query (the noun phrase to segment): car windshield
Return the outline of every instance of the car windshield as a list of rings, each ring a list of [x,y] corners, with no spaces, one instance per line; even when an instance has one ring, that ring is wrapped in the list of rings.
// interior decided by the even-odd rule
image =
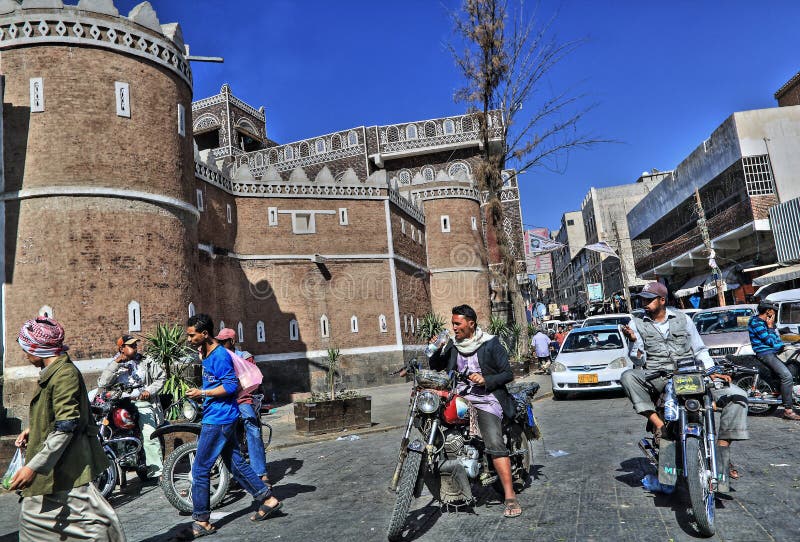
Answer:
[[[624,316],[614,317],[592,319],[585,322],[585,326],[592,325],[590,326],[613,325],[627,325],[630,321],[630,317]]]
[[[570,333],[566,339],[560,353],[607,349],[618,349],[623,347],[623,342],[619,333],[613,329],[606,331],[574,331]]]
[[[746,331],[749,319],[754,313],[753,309],[747,308],[733,309],[698,313],[693,317],[693,321],[698,330],[701,335],[707,334],[724,333]]]

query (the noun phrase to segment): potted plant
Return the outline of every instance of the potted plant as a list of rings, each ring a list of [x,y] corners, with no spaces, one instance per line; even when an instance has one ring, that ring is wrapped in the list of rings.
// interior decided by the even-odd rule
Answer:
[[[446,328],[446,322],[444,318],[432,312],[429,312],[423,316],[419,323],[416,333],[417,337],[424,343],[426,342],[431,338],[437,335]]]
[[[339,348],[331,347],[327,352],[326,392],[320,393],[313,393],[310,398],[295,400],[294,405],[294,411],[296,430],[306,436],[371,426],[371,397],[352,391],[337,390],[336,382],[339,365],[340,353]]]

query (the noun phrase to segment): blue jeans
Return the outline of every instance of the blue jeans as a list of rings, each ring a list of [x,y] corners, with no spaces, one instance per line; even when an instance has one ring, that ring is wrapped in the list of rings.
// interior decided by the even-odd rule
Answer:
[[[236,437],[236,429],[237,421],[229,424],[203,424],[198,440],[197,450],[192,470],[192,482],[193,519],[200,521],[208,521],[210,516],[210,472],[217,458],[221,457],[224,464],[239,484],[243,488],[257,500],[263,501],[271,496],[271,492],[255,473],[248,463],[242,457]]]
[[[245,403],[239,404],[240,415],[242,419],[246,435],[246,439],[250,465],[254,472],[260,477],[267,476],[267,469],[264,444],[262,436],[261,427],[253,405]]]

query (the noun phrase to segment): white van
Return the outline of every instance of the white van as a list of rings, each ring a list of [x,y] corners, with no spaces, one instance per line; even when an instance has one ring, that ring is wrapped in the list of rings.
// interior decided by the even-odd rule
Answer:
[[[765,300],[778,305],[777,317],[775,325],[776,329],[788,328],[794,336],[800,334],[800,289],[792,289],[773,293],[767,296]]]

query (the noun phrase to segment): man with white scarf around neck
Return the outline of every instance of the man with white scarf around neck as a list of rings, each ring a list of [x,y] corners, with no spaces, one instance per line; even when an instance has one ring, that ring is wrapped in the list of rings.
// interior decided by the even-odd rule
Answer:
[[[471,384],[459,384],[459,394],[466,398],[476,408],[478,425],[484,442],[487,455],[491,456],[493,464],[504,489],[504,517],[518,517],[522,511],[514,491],[509,453],[503,440],[502,425],[502,416],[513,417],[515,410],[513,400],[505,387],[514,377],[508,359],[508,354],[495,336],[483,332],[477,324],[477,314],[468,304],[452,308],[452,325],[454,338],[446,342],[441,349],[434,353],[430,360],[430,369],[465,372]]]

